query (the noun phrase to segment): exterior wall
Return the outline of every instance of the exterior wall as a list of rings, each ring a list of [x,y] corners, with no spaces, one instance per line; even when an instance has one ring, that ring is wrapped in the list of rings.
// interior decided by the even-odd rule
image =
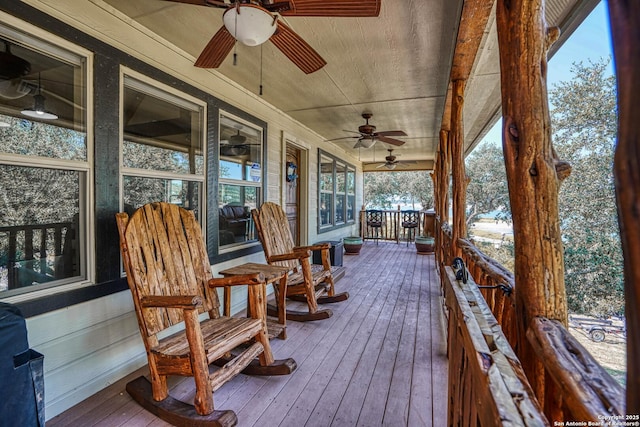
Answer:
[[[309,243],[321,240],[335,240],[357,232],[357,225],[321,234],[317,234],[317,181],[318,147],[358,166],[357,179],[356,207],[362,205],[362,173],[357,159],[351,158],[338,148],[282,112],[215,72],[193,67],[194,58],[174,47],[168,46],[144,28],[122,16],[100,0],[82,1],[82,8],[73,0],[27,0],[26,3],[93,37],[125,52],[266,122],[268,131],[267,200],[281,203],[284,178],[283,153],[283,134],[287,136],[308,149],[307,175],[309,184],[305,196],[308,206],[308,218],[307,235],[302,237]],[[122,377],[147,363],[137,326],[129,291],[123,291],[29,318],[27,322],[31,347],[45,355],[45,379],[46,417],[51,418]],[[214,265],[213,272],[245,262],[264,262],[264,255],[260,252]],[[243,288],[233,292],[233,311],[238,312],[245,307],[246,292]]]

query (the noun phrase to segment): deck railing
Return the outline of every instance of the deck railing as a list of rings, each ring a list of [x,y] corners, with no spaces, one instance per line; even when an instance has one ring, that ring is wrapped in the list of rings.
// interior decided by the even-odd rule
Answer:
[[[360,236],[365,240],[382,240],[399,242],[409,239],[413,240],[417,236],[424,235],[433,235],[434,229],[434,225],[433,220],[434,216],[432,212],[424,211],[419,211],[418,216],[417,226],[410,231],[402,226],[403,220],[403,212],[399,207],[397,210],[380,210],[381,219],[380,226],[373,226],[367,215],[368,210],[360,210]]]
[[[446,267],[443,272],[445,301],[448,313],[449,403],[448,414],[448,426],[498,426],[503,424],[529,426],[545,426],[549,425],[528,383],[518,360],[490,309],[484,300],[476,284],[471,277],[465,282],[457,279],[451,267]]]
[[[1,290],[9,290],[30,285],[34,282],[40,283],[73,276],[77,274],[78,263],[75,259],[78,253],[77,249],[76,234],[77,225],[73,222],[65,222],[61,223],[53,223],[0,227],[0,259],[4,259],[7,274],[5,283],[0,283]]]
[[[450,228],[436,219],[436,235],[439,246],[436,251],[449,314],[449,334],[455,337],[449,339],[450,370],[455,372],[449,379],[450,406],[460,405],[455,398],[462,399],[464,405],[475,405],[472,396],[461,396],[462,391],[468,393],[477,393],[478,383],[483,387],[485,402],[490,402],[492,414],[501,410],[499,406],[510,400],[509,395],[499,395],[494,383],[487,381],[488,369],[484,370],[476,367],[476,360],[482,361],[490,368],[494,362],[506,358],[508,364],[494,363],[503,378],[510,378],[515,374],[527,390],[531,388],[511,348],[516,339],[515,281],[513,275],[496,261],[487,256],[466,239],[459,239],[457,245],[461,250],[470,278],[470,285],[459,292],[455,279],[450,277],[451,250],[452,246]],[[537,397],[546,418],[553,425],[567,420],[597,423],[623,419],[625,408],[625,394],[623,388],[570,333],[561,322],[540,317],[535,319],[526,332],[528,339],[545,368],[547,379],[543,395]],[[481,416],[474,408],[455,407],[455,414],[449,416]],[[486,326],[480,334],[472,331],[475,327],[466,305],[471,306],[475,321]],[[461,366],[470,368],[465,374],[456,376],[456,370]],[[491,351],[491,358],[485,360],[487,346]],[[454,425],[468,425],[463,421],[457,420]],[[500,356],[494,356],[494,351],[500,351]],[[456,299],[451,298],[452,292],[456,292]],[[460,346],[465,347],[460,354]],[[471,340],[474,333],[478,336]]]

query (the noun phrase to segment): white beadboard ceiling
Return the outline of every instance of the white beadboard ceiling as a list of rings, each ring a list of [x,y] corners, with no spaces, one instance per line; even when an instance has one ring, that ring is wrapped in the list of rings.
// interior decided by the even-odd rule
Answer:
[[[218,71],[253,93],[258,93],[261,73],[264,99],[327,139],[353,135],[345,130],[355,131],[365,120],[360,116],[365,110],[374,114],[370,122],[377,127],[377,131],[404,130],[408,136],[397,138],[407,142],[402,147],[395,147],[379,142],[371,149],[352,150],[355,138],[333,142],[366,162],[383,160],[388,148],[395,148],[394,154],[402,155],[401,160],[434,160],[453,53],[463,0],[382,0],[380,16],[373,18],[348,18],[288,17],[283,20],[316,50],[328,62],[325,67],[310,75],[304,74],[269,42],[258,48],[237,44],[238,64],[233,66],[233,54],[229,55]],[[108,4],[195,58],[222,24],[222,10],[161,0],[103,0]],[[466,147],[471,147],[488,130],[487,123],[495,119],[500,106],[498,51],[494,15],[489,20],[481,51],[467,85],[464,115]],[[562,26],[567,36],[599,0],[548,0],[546,9],[548,24]]]

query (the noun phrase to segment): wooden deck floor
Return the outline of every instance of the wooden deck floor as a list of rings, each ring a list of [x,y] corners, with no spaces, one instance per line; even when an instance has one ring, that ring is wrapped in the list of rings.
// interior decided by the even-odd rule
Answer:
[[[346,275],[337,284],[337,290],[350,292],[350,300],[331,305],[334,315],[326,320],[306,323],[288,322],[288,339],[271,341],[275,358],[294,357],[299,367],[292,375],[284,377],[252,377],[240,375],[214,393],[215,408],[235,410],[241,427],[248,426],[441,426],[446,425],[447,384],[446,336],[442,319],[441,296],[432,255],[416,255],[414,245],[367,242],[358,256],[345,256]],[[47,427],[66,426],[163,426],[167,425],[134,403],[125,391],[126,382],[148,371],[143,368],[47,422]],[[171,394],[184,401],[191,401],[193,394],[192,380],[175,379]]]

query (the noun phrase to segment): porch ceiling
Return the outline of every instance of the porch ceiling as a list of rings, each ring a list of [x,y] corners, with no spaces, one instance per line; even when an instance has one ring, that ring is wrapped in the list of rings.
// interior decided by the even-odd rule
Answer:
[[[326,67],[307,76],[295,66],[271,43],[265,43],[262,48],[263,98],[327,139],[351,136],[364,121],[360,115],[365,111],[373,112],[372,124],[379,130],[404,130],[408,136],[397,138],[407,142],[402,147],[395,147],[379,142],[371,149],[352,149],[356,139],[344,139],[333,143],[365,162],[384,160],[387,148],[395,148],[394,154],[402,155],[399,160],[431,160],[435,158],[462,9],[463,0],[438,1],[432,0],[382,0],[380,16],[376,18],[317,18],[286,17],[282,19],[316,50],[327,62]],[[196,58],[222,23],[222,10],[161,0],[103,0],[108,4],[179,48]],[[496,117],[500,107],[499,68],[494,5],[468,80],[464,113],[466,150],[474,146],[488,129],[487,124]],[[238,64],[234,66],[231,54],[217,70],[251,92],[259,93],[261,48],[237,44]],[[563,27],[566,37],[599,0],[549,0],[546,8],[549,24]],[[473,0],[465,3],[482,7],[494,0]],[[431,163],[419,162],[423,167]],[[462,20],[463,25],[473,25]]]

